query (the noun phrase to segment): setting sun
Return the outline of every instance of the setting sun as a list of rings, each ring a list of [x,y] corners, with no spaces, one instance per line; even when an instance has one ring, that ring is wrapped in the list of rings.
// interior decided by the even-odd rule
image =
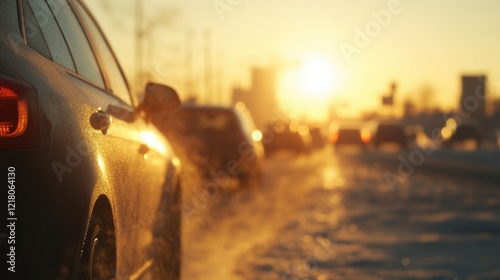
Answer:
[[[327,118],[328,110],[333,99],[333,95],[341,88],[341,76],[336,63],[329,55],[319,54],[312,54],[308,53],[300,58],[298,66],[287,69],[281,73],[279,85],[278,89],[279,93],[281,107],[291,118],[306,118],[310,120],[319,121]]]
[[[315,56],[306,58],[300,70],[299,75],[300,88],[305,96],[312,98],[324,100],[326,98],[332,93],[338,81],[337,74],[332,63],[325,58],[327,57]]]

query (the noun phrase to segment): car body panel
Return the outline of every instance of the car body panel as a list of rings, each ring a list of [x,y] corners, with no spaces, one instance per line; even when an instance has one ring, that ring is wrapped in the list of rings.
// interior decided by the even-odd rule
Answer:
[[[0,169],[5,170],[10,166],[16,166],[19,188],[18,207],[25,223],[20,228],[18,240],[26,240],[25,246],[20,248],[18,264],[19,270],[32,273],[41,278],[76,278],[88,225],[96,203],[104,199],[109,204],[116,233],[117,253],[117,279],[130,277],[145,268],[154,258],[153,251],[157,219],[166,217],[158,214],[164,206],[162,199],[170,199],[177,186],[178,169],[173,163],[175,156],[167,141],[152,124],[148,123],[132,108],[106,90],[97,86],[78,74],[44,57],[25,44],[17,15],[18,1],[3,1],[0,5],[0,84],[3,77],[26,82],[36,89],[39,103],[41,140],[40,148],[25,150],[21,149],[11,150],[0,149]],[[110,115],[112,122],[106,134],[92,127],[89,120],[92,115],[100,110]],[[68,5],[63,1],[58,1],[62,5]]]

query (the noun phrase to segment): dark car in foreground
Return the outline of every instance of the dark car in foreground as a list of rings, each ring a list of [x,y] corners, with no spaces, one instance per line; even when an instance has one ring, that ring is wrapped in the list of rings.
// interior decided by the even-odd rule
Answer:
[[[210,179],[222,178],[225,186],[229,178],[236,178],[244,185],[261,180],[261,167],[264,156],[264,152],[261,141],[263,135],[256,127],[252,117],[243,103],[239,103],[234,106],[225,106],[184,104],[179,110],[171,114],[158,115],[153,121],[170,140],[176,150],[182,162],[188,163],[192,166],[196,166],[203,176]]]
[[[106,40],[90,14],[80,1],[63,1],[18,0],[0,2],[0,175],[4,192],[1,201],[3,227],[0,231],[0,241],[4,279],[135,279],[146,277],[157,279],[178,279],[180,266],[180,241],[179,184],[178,175],[180,165],[167,140],[148,120],[152,112],[172,109],[179,105],[178,95],[169,87],[150,83],[145,90],[145,100],[141,105],[130,91],[121,69]]]

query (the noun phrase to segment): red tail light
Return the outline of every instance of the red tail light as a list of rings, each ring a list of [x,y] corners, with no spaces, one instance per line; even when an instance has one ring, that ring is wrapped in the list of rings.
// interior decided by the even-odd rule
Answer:
[[[38,105],[38,100],[36,90],[30,85],[24,82],[1,76],[0,77],[0,149],[5,149],[9,148],[17,149],[38,148],[40,145],[40,131]]]
[[[371,132],[367,129],[362,129],[360,133],[362,141],[365,143],[369,143],[370,142],[372,137]]]
[[[338,140],[339,134],[338,136],[338,132],[334,132],[330,134],[330,142],[335,144]]]

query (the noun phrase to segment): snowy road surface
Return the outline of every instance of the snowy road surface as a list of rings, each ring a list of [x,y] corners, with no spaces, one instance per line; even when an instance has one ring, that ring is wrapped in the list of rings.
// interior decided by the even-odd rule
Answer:
[[[265,162],[265,178],[262,186],[226,194],[214,189],[212,193],[192,192],[184,200],[183,251],[182,280],[209,279],[219,280],[234,279],[408,279],[500,279],[500,182],[480,180],[451,172],[444,173],[418,167],[410,174],[399,174],[397,163],[353,153],[335,154],[329,148],[310,155],[295,158],[288,155],[279,155]],[[388,172],[398,175],[398,179],[392,186],[384,175]],[[198,186],[202,183],[188,175],[184,185]]]

